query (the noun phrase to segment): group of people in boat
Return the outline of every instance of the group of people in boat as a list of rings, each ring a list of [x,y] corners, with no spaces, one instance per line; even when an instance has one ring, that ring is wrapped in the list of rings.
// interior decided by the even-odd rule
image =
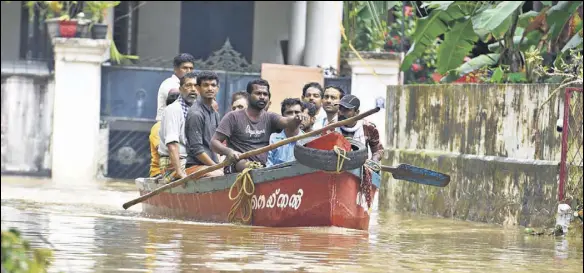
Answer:
[[[239,159],[240,154],[301,134],[319,129],[329,124],[358,115],[360,108],[360,100],[355,96],[346,94],[340,87],[334,86],[323,87],[318,83],[312,82],[305,85],[299,98],[286,98],[281,103],[281,115],[267,111],[270,105],[271,92],[269,83],[262,79],[252,80],[247,85],[246,90],[234,93],[231,99],[231,110],[221,118],[218,112],[218,105],[215,99],[220,87],[218,75],[210,71],[194,72],[194,57],[187,53],[181,53],[173,59],[174,74],[162,82],[158,91],[157,121],[152,128],[149,136],[151,154],[150,177],[163,177],[166,183],[185,177],[189,174],[217,164],[224,160],[229,160],[229,165],[222,169],[207,173],[203,177],[209,177],[240,172],[254,162],[266,167],[296,160],[294,156],[294,143],[282,146],[263,154],[244,159]],[[378,161],[382,158],[383,149],[376,126],[364,120],[335,129],[346,137],[361,141],[368,147],[372,154],[371,160]]]

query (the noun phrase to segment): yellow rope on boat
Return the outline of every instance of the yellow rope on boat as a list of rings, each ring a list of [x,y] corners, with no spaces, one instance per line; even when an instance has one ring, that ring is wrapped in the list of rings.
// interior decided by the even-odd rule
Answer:
[[[240,222],[247,224],[250,222],[252,215],[252,207],[251,198],[255,191],[255,185],[252,179],[250,172],[251,170],[256,169],[262,168],[261,164],[257,162],[250,162],[247,167],[237,176],[235,181],[231,186],[229,192],[229,199],[234,202],[228,215],[228,220],[233,223],[236,219],[237,210],[241,209],[241,214],[239,217]],[[233,198],[232,192],[236,185],[239,189],[236,196]]]
[[[328,173],[333,173],[338,174],[342,172],[343,165],[345,160],[351,160],[350,158],[346,156],[347,151],[343,149],[343,148],[336,145],[335,145],[333,149],[333,151],[337,154],[337,158],[336,171],[324,171]]]

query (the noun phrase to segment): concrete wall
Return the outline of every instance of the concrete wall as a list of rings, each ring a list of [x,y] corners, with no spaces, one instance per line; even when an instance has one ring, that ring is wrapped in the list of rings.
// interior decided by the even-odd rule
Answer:
[[[561,142],[561,135],[556,131],[555,124],[563,111],[561,99],[555,96],[546,104],[540,107],[549,96],[555,86],[541,85],[427,85],[423,86],[389,86],[387,98],[387,151],[384,159],[386,166],[407,163],[447,173],[452,177],[450,185],[441,189],[390,179],[389,174],[380,195],[380,207],[404,211],[417,211],[427,214],[508,225],[552,225],[555,211]]]
[[[1,87],[1,116],[2,120],[1,139],[1,170],[3,174],[8,173],[38,175],[48,176],[51,167],[50,148],[50,141],[52,129],[52,119],[54,88],[54,81],[52,76],[47,74],[38,74],[32,75],[3,73]]]
[[[394,85],[399,85],[399,55],[390,53],[360,52],[360,58],[352,53],[347,54],[347,61],[351,68],[351,94],[357,96],[360,100],[360,107],[361,111],[366,111],[380,105],[376,102],[380,100],[383,102],[387,100],[387,86]],[[375,124],[379,131],[380,140],[385,146],[386,140],[386,113],[383,108],[381,111],[368,117],[367,120]]]
[[[263,2],[255,1],[254,18],[254,35],[253,42],[252,63],[267,63],[284,64],[280,41],[289,39],[290,34],[289,25],[291,21],[292,1],[267,1]]]
[[[158,59],[161,60],[172,60],[178,53],[179,49],[180,35],[181,5],[180,1],[172,1],[168,2],[156,1],[148,1],[139,8],[137,38],[137,55],[146,60]],[[171,65],[170,63],[163,65],[165,66]]]
[[[21,6],[23,2],[17,1],[12,1],[9,3],[2,1],[0,5],[1,9],[0,25],[1,35],[0,46],[1,44],[1,60],[16,60],[19,58],[20,42],[20,33],[21,11]]]

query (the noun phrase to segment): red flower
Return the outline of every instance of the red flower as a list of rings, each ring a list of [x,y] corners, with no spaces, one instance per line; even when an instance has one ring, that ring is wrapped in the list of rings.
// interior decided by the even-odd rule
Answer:
[[[388,40],[387,43],[388,46],[392,46],[392,44],[393,44],[391,40]]]
[[[420,82],[426,82],[426,77],[423,76],[419,78]]]
[[[405,6],[405,16],[407,17],[411,16],[413,12],[413,8],[410,6]]]
[[[412,64],[411,69],[413,70],[411,71],[417,72],[422,70],[423,68],[424,67],[419,64]]]

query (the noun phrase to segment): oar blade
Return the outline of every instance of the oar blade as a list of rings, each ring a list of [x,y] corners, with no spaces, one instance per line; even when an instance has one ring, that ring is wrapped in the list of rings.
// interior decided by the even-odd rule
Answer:
[[[396,170],[393,174],[394,179],[404,180],[416,183],[434,186],[440,187],[444,187],[448,185],[450,181],[450,176],[445,174],[430,170],[406,164],[400,164]]]

